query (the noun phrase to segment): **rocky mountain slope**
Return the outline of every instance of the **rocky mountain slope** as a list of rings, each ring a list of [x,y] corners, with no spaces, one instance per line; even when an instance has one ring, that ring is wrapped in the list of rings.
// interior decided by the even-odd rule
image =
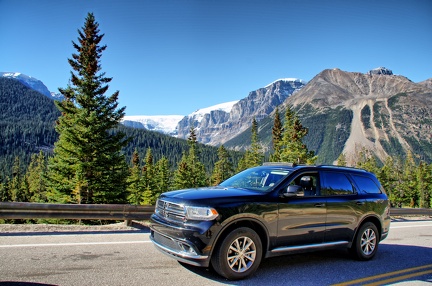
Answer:
[[[224,108],[212,109],[209,113],[201,112],[197,112],[183,118],[179,123],[177,129],[179,138],[188,138],[190,127],[195,125],[197,132],[197,138],[199,142],[215,146],[222,144],[245,130],[251,125],[253,118],[260,120],[266,117],[273,112],[275,108],[284,102],[289,96],[298,91],[305,85],[304,81],[297,79],[281,79],[255,91],[250,92],[248,96],[241,100],[224,105]]]
[[[402,157],[410,150],[420,159],[432,162],[432,98],[431,79],[420,83],[415,83],[403,76],[396,76],[389,69],[379,68],[366,73],[346,72],[338,69],[324,70],[312,79],[303,89],[286,99],[282,106],[292,106],[298,114],[304,126],[309,127],[309,133],[305,140],[308,148],[315,151],[321,163],[333,163],[342,152],[346,155],[349,163],[355,159],[356,154],[363,148],[370,150],[382,161],[389,155]],[[260,133],[261,140],[268,145],[271,141],[271,133],[267,132],[272,125],[271,119],[261,121],[261,126],[265,126]],[[234,149],[244,145],[244,135],[240,135],[241,140],[234,139],[225,145]]]
[[[335,122],[325,127],[342,131],[338,132],[332,132],[333,136],[320,132],[312,133],[309,137],[321,137],[324,141],[333,141],[333,144],[317,146],[318,150],[322,150],[324,154],[329,152],[322,147],[340,149],[341,144],[334,144],[339,141],[346,138],[341,152],[347,155],[348,160],[353,160],[358,151],[364,147],[372,151],[379,159],[384,160],[388,155],[403,156],[409,150],[429,161],[432,159],[432,132],[431,128],[432,118],[432,90],[426,86],[412,82],[405,77],[394,75],[390,72],[365,74],[352,72],[346,72],[336,69],[322,71],[300,92],[294,97],[287,100],[286,104],[294,105],[306,123],[320,117],[323,112],[336,117],[347,112],[351,114],[351,120]],[[327,160],[336,158],[327,157]],[[345,133],[343,137],[340,133]]]

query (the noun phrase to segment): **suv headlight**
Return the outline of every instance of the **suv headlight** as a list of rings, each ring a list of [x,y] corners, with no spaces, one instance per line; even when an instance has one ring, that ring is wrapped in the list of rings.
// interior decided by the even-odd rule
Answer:
[[[186,212],[186,219],[191,220],[203,220],[207,221],[215,219],[218,215],[218,213],[215,209],[208,207],[185,206]]]

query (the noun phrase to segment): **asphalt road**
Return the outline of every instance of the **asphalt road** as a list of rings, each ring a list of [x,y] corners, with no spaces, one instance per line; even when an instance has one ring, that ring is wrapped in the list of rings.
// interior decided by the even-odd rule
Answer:
[[[272,258],[263,261],[255,275],[246,280],[232,282],[217,276],[212,270],[182,265],[157,251],[149,240],[148,230],[103,232],[57,233],[30,233],[0,234],[0,285],[189,285],[332,285],[336,284],[347,285],[386,285],[396,283],[400,285],[432,285],[432,220],[415,220],[406,221],[402,219],[392,223],[389,237],[380,244],[378,253],[372,261],[362,262],[352,260],[345,250],[337,250]]]

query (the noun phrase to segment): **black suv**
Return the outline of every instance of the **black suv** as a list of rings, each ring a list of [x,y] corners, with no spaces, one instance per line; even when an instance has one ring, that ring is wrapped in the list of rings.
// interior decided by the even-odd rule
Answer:
[[[157,201],[155,212],[151,217],[151,239],[159,250],[177,260],[188,264],[205,267],[212,266],[221,276],[232,280],[245,278],[255,272],[262,259],[279,255],[339,247],[346,247],[359,260],[369,260],[376,254],[379,242],[387,237],[390,224],[389,201],[382,187],[374,174],[360,169],[332,166],[313,166],[278,163],[269,163],[261,166],[248,169],[234,176],[215,187],[181,190],[163,193]]]

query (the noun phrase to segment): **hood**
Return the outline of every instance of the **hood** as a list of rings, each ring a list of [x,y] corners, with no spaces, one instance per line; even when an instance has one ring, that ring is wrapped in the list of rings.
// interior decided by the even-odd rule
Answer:
[[[232,188],[228,188],[216,186],[217,187],[211,187],[179,190],[167,192],[162,194],[160,198],[170,198],[176,201],[188,201],[224,199],[232,199],[242,197],[250,197],[263,195],[267,193],[265,193],[244,189]]]

